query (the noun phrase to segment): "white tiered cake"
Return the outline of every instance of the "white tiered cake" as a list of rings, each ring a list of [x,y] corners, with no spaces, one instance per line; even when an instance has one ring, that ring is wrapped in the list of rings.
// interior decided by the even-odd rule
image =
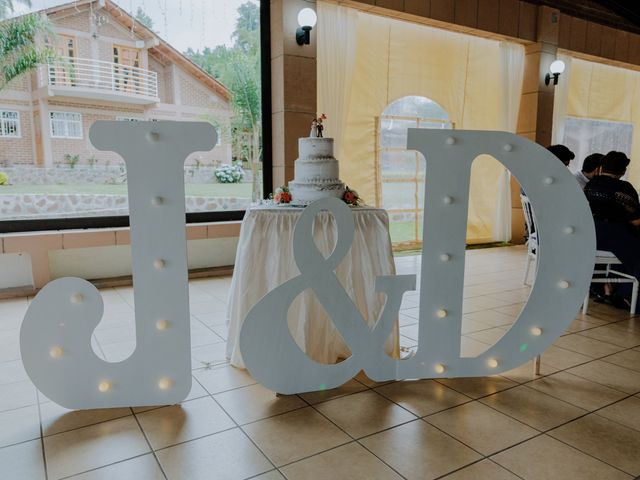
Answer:
[[[310,137],[308,138],[300,138],[298,142],[299,148],[299,157],[294,164],[294,181],[289,183],[293,204],[306,205],[322,198],[333,197],[342,198],[345,191],[344,183],[339,180],[339,163],[333,156],[333,138],[318,138]]]

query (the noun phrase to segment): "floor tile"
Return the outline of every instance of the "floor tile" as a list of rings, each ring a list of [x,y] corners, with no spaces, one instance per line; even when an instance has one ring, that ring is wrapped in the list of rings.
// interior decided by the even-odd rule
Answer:
[[[527,386],[584,409],[592,411],[615,402],[626,396],[624,392],[619,391],[566,372],[559,372],[529,383],[528,382]]]
[[[360,441],[362,445],[404,477],[411,480],[427,480],[436,478],[458,469],[482,458],[478,453],[435,428],[422,420],[417,420],[366,438]]]
[[[353,379],[337,388],[328,390],[299,394],[301,398],[310,404],[315,404],[361,391],[367,390],[367,387],[357,380]]]
[[[571,479],[590,480],[631,480],[632,477],[615,468],[546,435],[542,435],[500,453],[492,457],[495,462],[526,480],[567,480]]]
[[[569,334],[561,337],[553,343],[555,346],[569,350],[589,356],[593,358],[597,358],[619,352],[625,348],[578,334]]]
[[[308,407],[302,409],[249,424],[243,427],[246,432],[271,461],[278,467],[351,441],[350,437],[312,408]]]
[[[235,427],[234,423],[231,419],[218,405],[211,397],[205,397],[185,402],[179,405],[169,406],[153,410],[136,415],[141,426],[153,449],[156,450]]]
[[[35,439],[40,439],[40,434],[39,415],[37,405],[27,407],[3,412],[0,413],[0,447]]]
[[[568,370],[568,372],[582,377],[612,388],[628,393],[635,393],[640,392],[640,372],[631,370],[606,362],[597,360],[587,364],[581,365]]]
[[[70,410],[56,404],[56,403],[48,401],[40,404],[40,412],[43,435],[47,436],[71,430],[96,424],[106,421],[133,415],[130,408],[95,409],[89,410]]]
[[[447,387],[441,383],[431,380],[416,380],[414,381],[404,381],[396,382],[376,388],[377,392],[420,417],[432,414],[445,409],[470,401],[470,398]]]
[[[213,479],[239,480],[265,472],[273,470],[273,466],[239,428],[230,430],[174,446],[157,452],[160,463],[169,480],[209,480]]]
[[[536,373],[534,369],[534,360],[530,360],[516,368],[503,373],[501,375],[512,381],[519,383],[523,383],[532,381],[554,373],[559,370],[548,364],[542,363],[540,367],[540,372]]]
[[[538,434],[538,431],[527,426],[478,402],[474,402],[450,409],[425,418],[425,420],[484,455],[489,455],[523,441]]]
[[[305,459],[282,468],[282,471],[288,480],[319,480],[343,478],[353,480],[402,480],[401,476],[360,445],[354,442]]]
[[[640,334],[628,332],[621,328],[618,328],[614,325],[607,325],[581,332],[580,335],[599,340],[623,347],[628,348],[635,347],[640,345]]]
[[[633,396],[608,406],[596,412],[596,414],[617,422],[640,431],[640,398],[636,396]]]
[[[500,466],[490,460],[483,460],[473,464],[443,478],[443,480],[517,480],[519,477]]]
[[[244,424],[266,418],[300,408],[308,405],[296,395],[278,396],[272,391],[267,389],[259,384],[249,386],[240,388],[221,393],[214,396],[216,400],[229,415],[239,424]]]
[[[520,386],[483,398],[481,402],[540,431],[548,430],[587,413],[587,411],[525,386]]]
[[[2,385],[0,388],[0,412],[24,407],[37,404],[37,396],[35,387],[31,380]]]
[[[272,471],[253,477],[251,477],[251,480],[285,480],[285,477],[277,470],[272,470]]]
[[[598,415],[592,414],[574,421],[549,432],[549,435],[571,445],[576,448],[624,471],[634,476],[640,475],[640,432]]]
[[[612,363],[633,370],[640,371],[640,351],[632,350],[626,350],[607,357],[600,359],[605,362]]]
[[[498,376],[492,376],[488,377],[474,377],[464,378],[438,379],[437,381],[447,386],[472,398],[478,398],[498,392],[508,388],[515,387],[517,383],[505,378]]]
[[[48,474],[50,479],[68,476],[80,473],[144,454],[149,452],[149,447],[133,417],[126,417],[58,434],[44,438],[44,444]]]
[[[414,420],[416,416],[382,396],[372,391],[365,391],[318,404],[315,408],[354,438],[360,438],[400,424]]]
[[[212,395],[225,391],[254,384],[257,382],[250,376],[246,370],[239,369],[228,365],[225,365],[208,369],[195,370],[193,374],[200,384]]]
[[[41,440],[39,439],[3,448],[0,448],[0,472],[2,480],[45,480],[45,476],[44,463]]]
[[[583,363],[587,363],[593,359],[589,356],[561,348],[551,345],[541,356],[542,364],[550,365],[552,367],[562,370],[576,366]]]
[[[70,480],[165,480],[165,477],[160,467],[153,454],[147,454],[145,455],[87,472],[76,476],[70,477]]]

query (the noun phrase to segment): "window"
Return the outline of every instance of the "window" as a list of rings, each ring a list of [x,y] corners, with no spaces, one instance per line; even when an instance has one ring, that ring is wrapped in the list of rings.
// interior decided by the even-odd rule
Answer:
[[[98,38],[109,39],[113,28],[123,27],[131,32],[121,46],[113,39],[99,47],[100,61],[88,58],[81,41],[59,35],[49,43],[61,57],[75,57],[63,61],[59,68],[42,72],[54,76],[59,93],[69,93],[69,87],[83,88],[73,93],[86,99],[82,107],[51,106],[44,114],[45,132],[39,132],[40,121],[34,121],[34,132],[26,128],[21,132],[33,144],[19,164],[15,161],[10,173],[11,185],[0,188],[0,231],[21,231],[49,229],[116,227],[128,224],[127,169],[121,156],[114,152],[95,149],[88,135],[95,120],[136,122],[141,121],[208,122],[218,130],[218,143],[212,151],[191,153],[184,163],[186,222],[202,222],[240,220],[252,202],[268,196],[272,187],[270,113],[263,118],[262,111],[270,112],[269,2],[262,0],[217,0],[213,2],[166,2],[166,8],[148,8],[145,19],[154,36],[145,30],[130,31],[131,20],[136,14],[137,4],[132,12],[125,5],[115,17],[104,11],[93,27]],[[61,7],[65,14],[53,15],[50,20],[56,29],[65,30],[62,18],[67,14],[77,15],[87,24],[92,23],[91,12],[74,10],[73,2]],[[142,98],[148,77],[157,83],[157,98]],[[47,201],[35,206],[25,200],[29,195],[43,195]],[[222,174],[229,166],[242,173],[231,181]],[[156,48],[148,48],[153,42],[160,42]],[[45,128],[49,120],[49,136]]]
[[[50,112],[51,126],[51,136],[54,138],[79,139],[83,139],[82,116],[80,113],[68,112]]]
[[[633,131],[633,124],[593,119],[567,117],[565,121],[563,144],[575,153],[575,158],[571,163],[570,168],[574,171],[580,170],[585,157],[592,153],[600,153],[605,154],[611,150],[621,151],[630,157]]]
[[[19,112],[15,111],[0,111],[0,137],[19,138],[21,137],[20,124],[20,119]]]
[[[438,128],[442,129],[453,128],[448,115],[437,103],[427,98],[418,96],[407,96],[393,102],[387,106],[378,120],[379,134],[377,145],[377,204],[389,211],[391,236],[393,244],[418,244],[422,238],[422,217],[424,197],[425,161],[417,151],[406,151],[407,128]]]

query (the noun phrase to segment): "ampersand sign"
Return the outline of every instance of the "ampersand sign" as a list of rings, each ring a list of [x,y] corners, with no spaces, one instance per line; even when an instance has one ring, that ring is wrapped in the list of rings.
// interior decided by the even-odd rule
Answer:
[[[245,319],[240,336],[240,347],[245,363],[251,374],[268,388],[284,394],[340,386],[364,368],[370,376],[393,376],[395,371],[395,361],[385,354],[383,346],[391,331],[404,291],[415,289],[415,275],[381,276],[376,278],[376,291],[383,293],[388,297],[383,312],[371,331],[353,301],[341,285],[334,272],[351,247],[355,231],[353,217],[348,207],[340,199],[328,198],[316,202],[306,208],[296,224],[293,240],[294,259],[301,273],[268,293],[254,306]],[[353,355],[337,365],[325,365],[317,363],[300,350],[289,331],[287,321],[287,312],[295,298],[310,287],[313,291],[350,348]],[[334,216],[338,234],[336,245],[329,257],[325,259],[317,248],[312,237],[313,222],[316,214],[325,209]]]
[[[571,324],[589,286],[595,254],[595,231],[589,208],[582,191],[569,171],[547,150],[528,140],[506,132],[466,131],[452,132],[428,129],[409,129],[408,148],[421,152],[428,162],[425,189],[418,345],[416,353],[406,359],[394,360],[384,354],[382,346],[400,306],[402,294],[414,285],[414,277],[377,277],[376,290],[386,292],[387,299],[382,316],[372,331],[366,328],[357,310],[334,276],[333,271],[348,249],[355,233],[350,210],[335,199],[322,200],[308,207],[299,220],[294,233],[294,254],[302,274],[269,293],[250,311],[241,330],[240,345],[247,367],[257,381],[278,392],[290,394],[338,386],[363,369],[372,380],[439,378],[493,375],[515,368],[543,352]],[[478,155],[489,154],[509,168],[525,189],[535,211],[539,238],[537,277],[529,299],[517,320],[499,341],[477,357],[461,357],[462,308],[465,256],[465,236],[468,211],[471,164]],[[286,321],[287,310],[294,298],[309,287],[314,291],[353,353],[351,357],[337,365],[321,365],[308,358],[291,338]],[[323,209],[331,210],[338,226],[338,243],[332,255],[324,260],[309,238],[314,214]]]

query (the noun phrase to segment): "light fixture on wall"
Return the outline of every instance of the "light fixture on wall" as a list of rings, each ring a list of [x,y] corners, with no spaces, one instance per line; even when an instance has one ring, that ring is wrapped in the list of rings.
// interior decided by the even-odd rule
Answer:
[[[313,9],[309,8],[303,8],[298,14],[297,20],[298,20],[299,27],[296,31],[296,41],[298,45],[310,44],[310,32],[315,25],[317,21],[317,17],[316,13]]]
[[[557,85],[558,81],[559,75],[564,72],[565,68],[565,63],[561,60],[556,60],[551,63],[549,69],[550,73],[547,73],[545,77],[545,85],[549,85],[553,78],[553,85]]]

